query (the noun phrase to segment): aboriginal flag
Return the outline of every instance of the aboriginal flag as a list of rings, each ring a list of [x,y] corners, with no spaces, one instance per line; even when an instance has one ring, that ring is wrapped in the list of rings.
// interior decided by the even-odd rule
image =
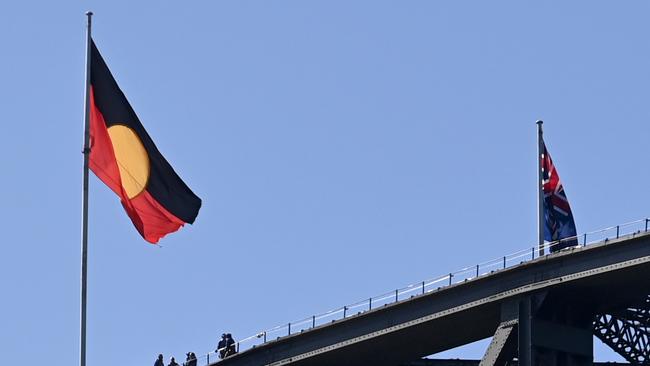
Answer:
[[[149,242],[156,243],[165,235],[177,230],[186,223],[193,223],[201,206],[201,201],[180,178],[159,151],[139,120],[123,93],[120,89],[94,43],[91,41],[90,74],[90,170],[120,197],[123,206],[134,225],[143,238]]]

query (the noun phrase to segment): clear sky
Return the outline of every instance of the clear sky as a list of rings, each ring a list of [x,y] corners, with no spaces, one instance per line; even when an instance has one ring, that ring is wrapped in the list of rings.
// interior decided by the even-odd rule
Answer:
[[[266,1],[7,1],[0,3],[0,104],[2,127],[0,150],[3,234],[0,249],[0,355],[7,365],[52,360],[55,364],[74,365],[78,362],[81,188],[85,10],[94,10],[94,39],[120,85],[156,144],[187,184],[204,200],[196,223],[161,240],[162,249],[141,240],[115,195],[95,177],[91,177],[88,328],[88,365],[150,365],[159,352],[182,359],[187,350],[201,354],[214,349],[220,333],[228,330],[237,338],[533,245],[536,237],[536,119],[544,119],[547,146],[561,175],[580,233],[649,216],[650,60],[648,2],[552,1],[539,4],[517,1],[304,1]],[[439,356],[480,358],[486,342]],[[617,355],[596,343],[596,360],[621,360]]]

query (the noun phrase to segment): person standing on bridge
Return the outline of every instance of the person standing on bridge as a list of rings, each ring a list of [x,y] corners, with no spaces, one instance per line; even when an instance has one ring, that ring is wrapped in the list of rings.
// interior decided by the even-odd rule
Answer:
[[[236,354],[237,352],[235,345],[235,342],[230,333],[229,333],[227,334],[226,335],[226,346],[227,348],[226,357],[232,355]]]
[[[193,352],[189,352],[187,353],[186,362],[182,365],[187,366],[197,366],[197,361],[196,356]]]
[[[224,332],[221,337],[221,339],[218,343],[216,352],[218,352],[220,358],[222,359],[226,357],[227,349],[227,340],[226,335]]]
[[[163,355],[161,354],[159,354],[157,359],[154,364],[154,366],[165,366],[164,363],[163,359]]]

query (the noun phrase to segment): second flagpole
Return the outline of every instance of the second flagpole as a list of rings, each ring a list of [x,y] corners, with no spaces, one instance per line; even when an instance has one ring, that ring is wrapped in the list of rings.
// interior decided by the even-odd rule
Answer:
[[[543,201],[544,197],[543,188],[543,175],[542,156],[544,148],[543,147],[543,132],[542,128],[543,122],[541,119],[536,122],[537,126],[537,140],[538,144],[537,155],[538,170],[537,191],[537,205],[538,211],[537,216],[538,220],[538,256],[544,256],[544,220]]]
[[[82,216],[81,279],[80,340],[80,366],[86,366],[86,318],[87,296],[87,263],[88,241],[88,215],[89,169],[90,143],[90,133],[89,129],[90,121],[90,90],[91,38],[91,31],[92,11],[86,12],[87,22],[86,57],[85,84],[84,128],[83,167]]]

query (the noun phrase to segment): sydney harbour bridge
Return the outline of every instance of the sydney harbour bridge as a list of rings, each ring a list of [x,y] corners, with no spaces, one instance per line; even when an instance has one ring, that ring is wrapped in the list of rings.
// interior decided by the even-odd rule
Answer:
[[[328,365],[409,366],[491,366],[520,365],[533,366],[618,365],[622,363],[594,363],[593,340],[595,336],[633,365],[650,365],[650,245],[649,218],[571,238],[577,245],[546,255],[538,255],[534,247],[427,281],[418,283],[323,314],[317,315],[254,335],[237,343],[238,353],[222,360],[214,353],[201,357],[199,365],[214,364],[221,366],[323,366]],[[424,357],[490,337],[491,341],[481,360],[456,360],[428,359]]]

